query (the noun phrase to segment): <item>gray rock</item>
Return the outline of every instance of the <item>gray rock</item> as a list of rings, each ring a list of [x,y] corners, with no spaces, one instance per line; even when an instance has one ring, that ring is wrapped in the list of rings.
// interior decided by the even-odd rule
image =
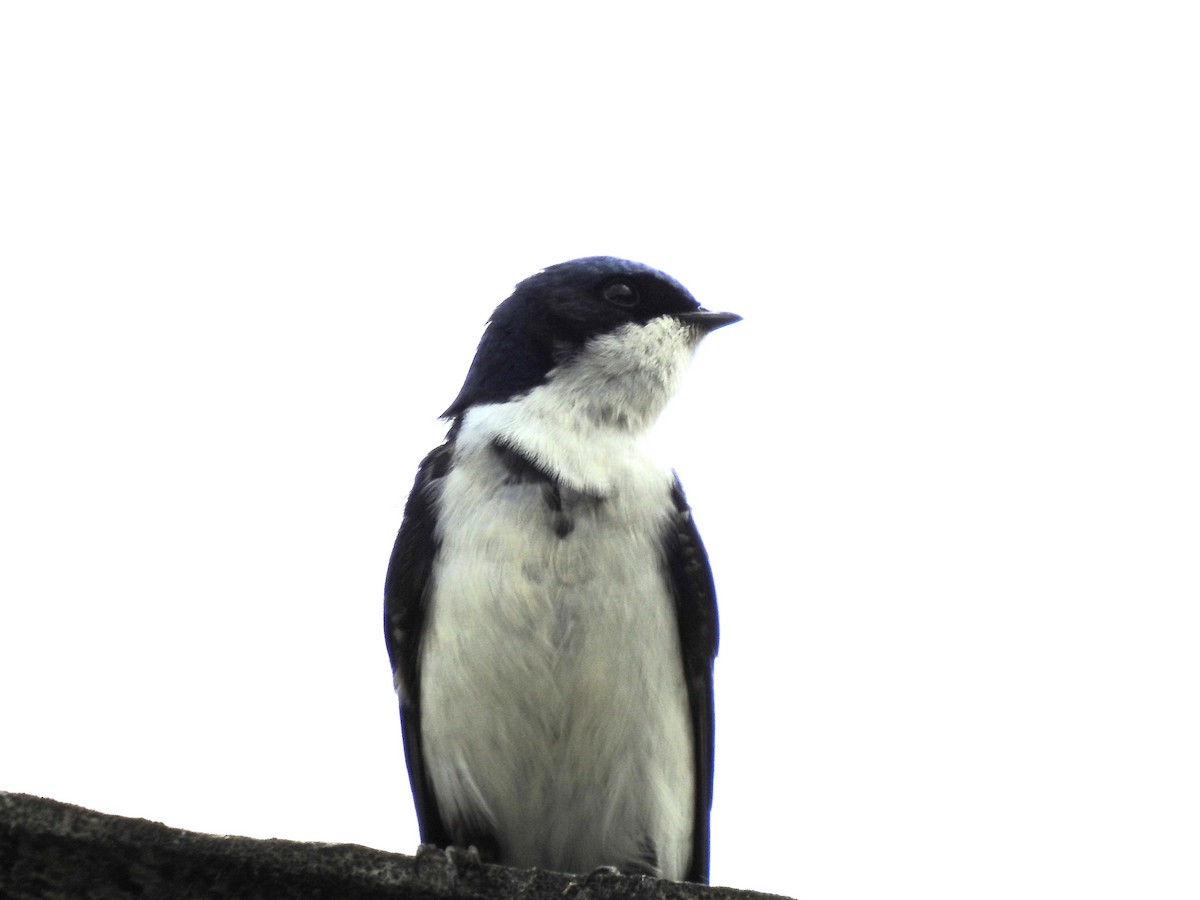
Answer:
[[[109,815],[31,795],[0,792],[0,898],[72,900],[231,898],[250,900],[277,898],[389,900],[494,900],[513,897],[522,900],[780,900],[762,893],[663,881],[646,877],[602,874],[588,877],[473,863],[462,855],[432,851],[415,858],[354,845],[313,843],[209,835],[169,828],[161,823]]]

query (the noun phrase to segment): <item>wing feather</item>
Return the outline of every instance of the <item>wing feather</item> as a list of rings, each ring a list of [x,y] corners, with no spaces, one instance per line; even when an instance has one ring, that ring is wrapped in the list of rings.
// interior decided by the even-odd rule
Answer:
[[[672,494],[675,510],[666,540],[667,567],[675,603],[693,731],[696,776],[692,856],[686,875],[688,881],[707,883],[709,870],[710,813],[712,800],[714,732],[713,667],[719,641],[716,591],[707,554],[680,483],[676,476]]]
[[[438,549],[436,500],[441,480],[448,470],[454,447],[452,441],[447,441],[427,455],[421,464],[405,507],[403,521],[394,545],[386,577],[384,595],[384,625],[386,644],[399,700],[404,749],[422,842],[444,847],[450,843],[450,837],[439,811],[435,795],[426,774],[420,727],[420,647],[427,608],[431,574]]]

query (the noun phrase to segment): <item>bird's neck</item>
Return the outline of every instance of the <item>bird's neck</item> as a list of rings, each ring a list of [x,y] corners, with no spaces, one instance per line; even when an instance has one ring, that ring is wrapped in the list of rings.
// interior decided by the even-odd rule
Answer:
[[[659,329],[644,327],[595,339],[580,352],[551,373],[547,381],[527,394],[507,402],[474,407],[465,414],[459,441],[487,443],[498,439],[523,453],[548,473],[580,491],[604,497],[616,488],[624,468],[649,456],[645,438],[674,393],[695,347],[689,333],[668,323]]]

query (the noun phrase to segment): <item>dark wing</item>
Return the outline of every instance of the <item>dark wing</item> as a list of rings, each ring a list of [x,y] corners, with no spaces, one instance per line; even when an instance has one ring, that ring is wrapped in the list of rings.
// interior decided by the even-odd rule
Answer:
[[[448,470],[454,445],[450,440],[433,451],[422,461],[405,507],[403,521],[394,545],[385,582],[384,624],[386,644],[398,693],[405,755],[422,841],[444,847],[451,842],[438,808],[436,798],[426,776],[420,727],[420,684],[419,655],[428,601],[427,590],[438,545],[436,534],[436,499],[440,481]]]
[[[693,728],[696,776],[692,857],[686,875],[687,881],[707,883],[709,868],[709,826],[713,780],[714,715],[713,698],[713,666],[718,644],[718,618],[715,588],[707,555],[680,483],[676,476],[672,494],[675,512],[670,525],[666,543],[667,568],[676,608],[683,662]]]

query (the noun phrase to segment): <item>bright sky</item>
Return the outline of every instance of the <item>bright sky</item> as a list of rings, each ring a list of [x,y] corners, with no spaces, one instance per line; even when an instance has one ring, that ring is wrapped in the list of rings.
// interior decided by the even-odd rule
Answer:
[[[383,572],[416,464],[444,431],[435,418],[456,394],[488,314],[517,281],[549,263],[604,252],[662,267],[707,305],[746,317],[707,340],[662,431],[710,549],[722,606],[713,882],[807,898],[1195,897],[1200,836],[1200,518],[1199,35],[1189,3],[839,2],[796,4],[41,3],[0,7],[0,553],[0,786],[194,830],[415,849],[417,839],[380,621]]]

